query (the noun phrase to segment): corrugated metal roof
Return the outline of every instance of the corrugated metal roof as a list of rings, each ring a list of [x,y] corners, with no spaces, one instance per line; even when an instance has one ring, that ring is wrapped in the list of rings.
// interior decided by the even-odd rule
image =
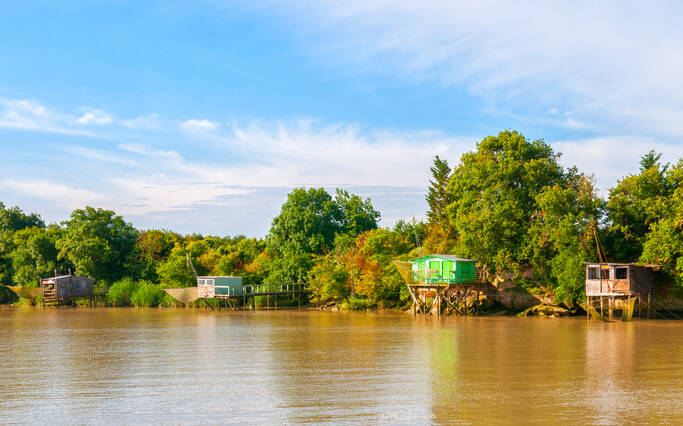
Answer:
[[[424,259],[436,257],[448,260],[454,261],[471,262],[475,262],[474,260],[463,258],[458,257],[453,255],[431,254],[432,255],[428,255],[413,259],[410,260],[413,261],[418,261],[422,259]]]

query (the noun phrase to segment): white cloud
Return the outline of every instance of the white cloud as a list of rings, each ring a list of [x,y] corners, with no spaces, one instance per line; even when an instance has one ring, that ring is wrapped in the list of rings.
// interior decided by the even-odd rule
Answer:
[[[211,131],[217,129],[220,123],[210,121],[206,119],[200,119],[202,120],[195,119],[191,119],[181,123],[180,127],[184,130],[193,133],[198,133],[202,132]]]
[[[93,110],[83,114],[83,115],[75,120],[79,124],[93,124],[100,125],[109,124],[113,121],[111,116],[100,110]]]
[[[675,163],[683,157],[683,147],[679,144],[665,144],[650,138],[646,138],[627,136],[617,137],[599,137],[583,139],[559,141],[552,143],[553,147],[563,154],[560,161],[565,167],[577,166],[581,172],[595,175],[598,190],[606,197],[609,188],[615,185],[618,180],[630,174],[638,173],[640,167],[639,162],[641,157],[652,149],[662,154],[662,163]]]
[[[54,182],[42,179],[24,179],[20,180],[12,179],[5,179],[0,181],[5,187],[7,191],[47,201],[53,202],[71,209],[82,208],[86,205],[96,205],[104,203],[108,200],[107,194],[100,192],[83,189]]]
[[[121,124],[125,127],[132,130],[159,130],[162,126],[160,118],[158,114],[154,113],[146,116],[142,116],[130,119],[121,120]]]
[[[301,39],[302,44],[325,63],[352,65],[354,70],[360,69],[430,80],[462,86],[501,109],[525,112],[532,120],[543,120],[549,109],[562,105],[575,111],[575,116],[565,122],[570,129],[579,124],[610,134],[636,133],[671,138],[683,137],[683,86],[679,83],[683,70],[683,34],[680,30],[683,8],[680,2],[666,1],[653,3],[629,1],[617,2],[571,1],[555,2],[475,0],[465,1],[436,0],[431,2],[402,0],[302,0],[283,4],[264,0],[264,11],[275,11],[286,16]]]

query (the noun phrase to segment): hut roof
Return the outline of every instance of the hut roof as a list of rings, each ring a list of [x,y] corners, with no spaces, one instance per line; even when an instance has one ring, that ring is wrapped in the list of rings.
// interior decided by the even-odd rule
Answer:
[[[414,262],[426,259],[433,258],[439,258],[452,261],[472,262],[476,262],[475,261],[470,259],[462,258],[452,255],[434,254],[430,254],[432,255],[428,255],[413,259],[410,261]]]

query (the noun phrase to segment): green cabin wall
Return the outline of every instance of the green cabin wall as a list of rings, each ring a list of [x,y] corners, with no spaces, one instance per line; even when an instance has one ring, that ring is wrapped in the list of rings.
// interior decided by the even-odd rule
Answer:
[[[242,277],[236,277],[221,276],[217,277],[200,277],[200,279],[212,279],[213,281],[214,291],[216,295],[241,295],[243,291],[242,286]]]
[[[418,266],[412,270],[417,271],[416,278],[420,277],[424,277],[427,270],[435,270],[439,272],[430,276],[426,281],[434,282],[438,282],[442,281],[446,283],[466,283],[475,281],[476,273],[475,263],[470,261],[459,261],[442,258],[438,256],[428,256],[412,261]]]

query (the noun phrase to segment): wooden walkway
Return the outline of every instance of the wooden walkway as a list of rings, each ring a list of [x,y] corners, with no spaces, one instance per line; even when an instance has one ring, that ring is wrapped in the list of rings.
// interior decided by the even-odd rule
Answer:
[[[299,308],[301,307],[303,294],[308,290],[306,284],[247,284],[242,286],[240,291],[230,287],[227,288],[227,293],[223,294],[215,294],[214,298],[219,300],[218,309],[220,310],[222,301],[224,307],[236,310],[238,301],[242,299],[242,307],[250,306],[252,310],[256,310],[256,297],[266,297],[266,306],[269,310],[271,306],[271,296],[274,297],[273,303],[273,307],[277,308],[277,299],[274,298],[280,296],[291,296],[292,300],[296,300]]]

